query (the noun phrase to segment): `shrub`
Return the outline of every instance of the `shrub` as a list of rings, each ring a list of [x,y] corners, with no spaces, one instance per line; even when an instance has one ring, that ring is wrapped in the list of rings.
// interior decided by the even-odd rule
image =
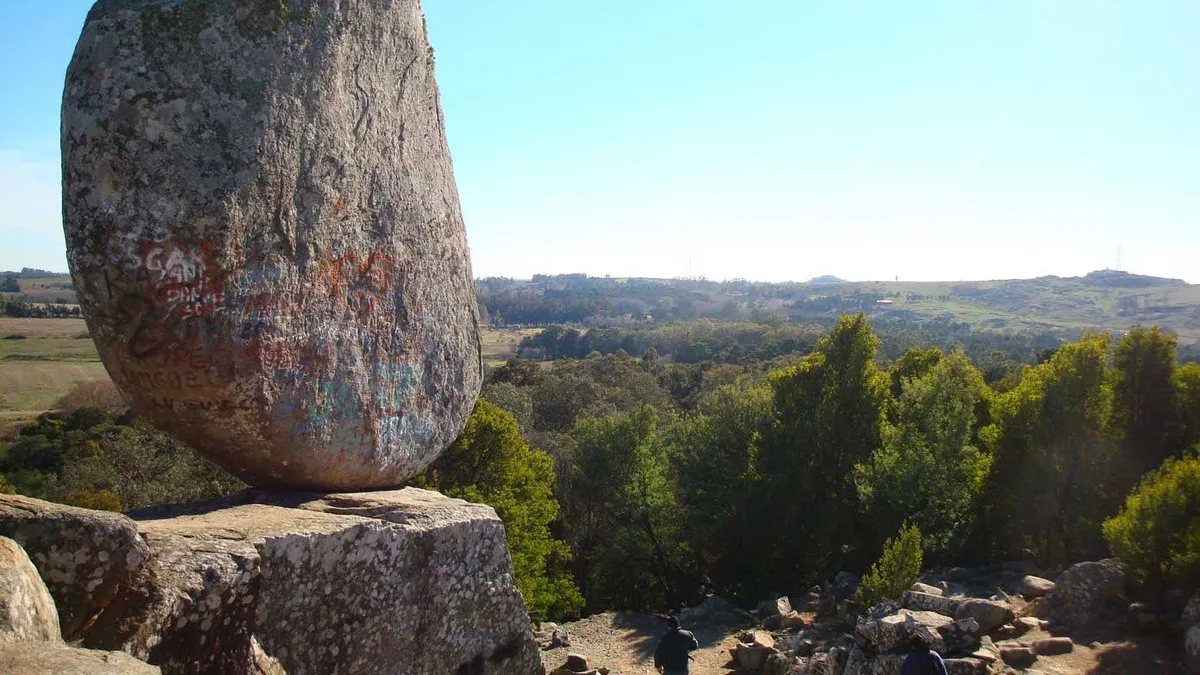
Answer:
[[[125,401],[113,383],[109,380],[94,380],[92,381],[76,381],[69,392],[56,401],[55,407],[68,413],[73,412],[81,408],[108,408],[125,407]]]
[[[1103,524],[1103,533],[1112,553],[1127,565],[1134,580],[1154,588],[1170,585],[1190,591],[1200,588],[1200,457],[1193,451],[1182,457],[1169,459],[1160,467],[1145,476],[1141,482],[1128,496],[1122,510]]]
[[[898,600],[903,592],[909,589],[916,580],[920,572],[923,556],[920,529],[915,525],[903,525],[896,539],[888,539],[881,556],[864,578],[858,590],[856,600],[866,608],[886,599]]]

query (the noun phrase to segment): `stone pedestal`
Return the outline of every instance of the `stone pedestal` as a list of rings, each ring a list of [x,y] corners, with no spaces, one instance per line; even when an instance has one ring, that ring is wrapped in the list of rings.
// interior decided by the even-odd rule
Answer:
[[[40,572],[60,580],[49,587],[59,604],[64,625],[84,626],[75,632],[86,647],[123,650],[161,668],[164,673],[461,673],[535,673],[543,670],[524,605],[516,588],[502,526],[493,509],[410,488],[390,491],[323,495],[248,491],[220,501],[130,513],[132,518],[109,516],[137,534],[137,551],[146,558],[137,568],[88,564],[101,550],[73,544],[88,537],[43,537],[47,528],[82,529],[93,512],[0,494],[0,531],[23,543]],[[122,576],[102,606],[80,604],[88,586],[108,589],[107,574]],[[93,577],[65,573],[66,560],[90,571]],[[63,613],[61,596],[72,599],[73,610]]]

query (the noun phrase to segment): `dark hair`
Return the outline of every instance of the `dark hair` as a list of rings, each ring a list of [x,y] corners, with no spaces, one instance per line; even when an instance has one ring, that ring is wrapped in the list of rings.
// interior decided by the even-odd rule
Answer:
[[[672,615],[667,618],[667,624],[668,628],[672,629],[676,629],[680,628],[680,621],[676,616]]]

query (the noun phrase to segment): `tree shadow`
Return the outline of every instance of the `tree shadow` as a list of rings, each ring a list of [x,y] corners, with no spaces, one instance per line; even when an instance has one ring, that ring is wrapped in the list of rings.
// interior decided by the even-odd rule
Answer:
[[[1134,639],[1102,646],[1098,651],[1097,664],[1087,671],[1088,675],[1137,675],[1147,673],[1156,673],[1162,675],[1182,675],[1186,672],[1179,654],[1159,639],[1145,638]]]
[[[659,641],[667,632],[666,617],[634,612],[616,612],[612,622],[612,628],[625,632],[623,639],[630,647],[632,652],[642,659],[651,659]],[[720,643],[729,633],[743,625],[736,622],[705,621],[690,625],[682,625],[683,629],[691,631],[702,649],[710,648]]]

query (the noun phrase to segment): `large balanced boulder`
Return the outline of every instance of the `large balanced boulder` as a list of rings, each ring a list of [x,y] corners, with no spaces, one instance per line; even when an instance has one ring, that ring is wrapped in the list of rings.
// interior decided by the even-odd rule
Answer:
[[[26,553],[14,540],[0,536],[0,641],[61,641],[57,612],[52,597]]]
[[[255,486],[361,490],[398,485],[426,467],[458,435],[477,396],[481,379],[481,353],[472,271],[419,0],[360,0],[331,4],[325,0],[179,2],[166,0],[99,0],[89,14],[68,70],[62,110],[63,203],[68,260],[78,297],[103,363],[132,408]]]

